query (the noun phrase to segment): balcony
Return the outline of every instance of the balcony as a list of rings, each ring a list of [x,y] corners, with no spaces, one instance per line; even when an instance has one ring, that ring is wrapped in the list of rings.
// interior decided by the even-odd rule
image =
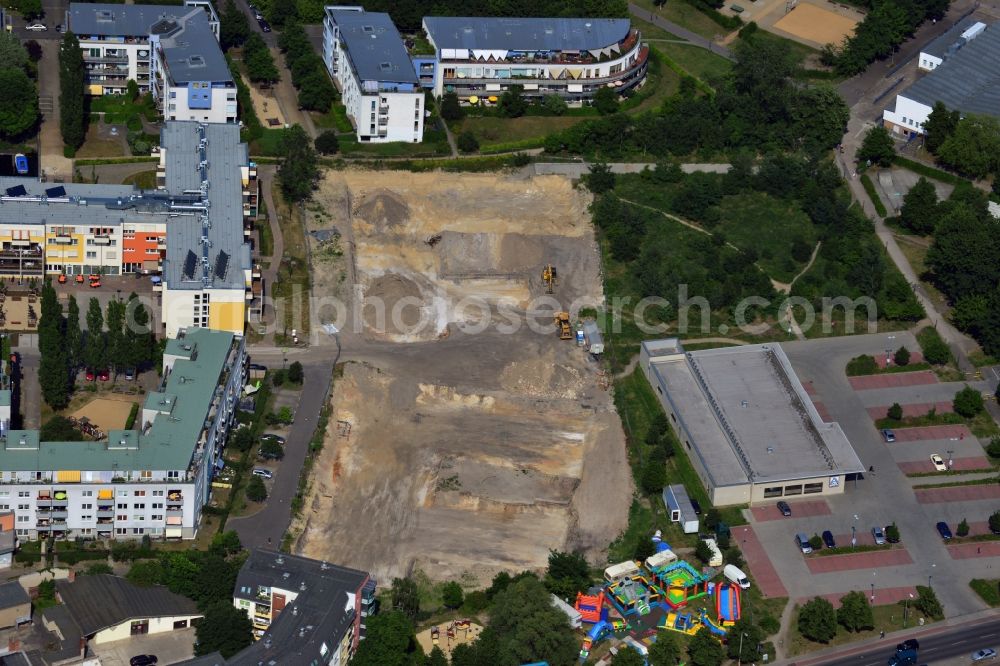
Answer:
[[[112,520],[114,517],[114,509],[98,509],[96,512],[96,516],[98,520],[105,519]]]
[[[168,507],[172,505],[179,506],[183,505],[184,500],[182,492],[178,490],[172,490],[167,493],[166,498],[166,503]]]
[[[103,63],[113,64],[127,64],[129,60],[128,55],[110,55],[106,54],[102,56],[94,56],[84,55],[83,59],[85,64],[96,63],[105,64]]]
[[[52,522],[65,521],[68,517],[68,511],[61,509],[54,509],[49,512],[46,515],[54,521]]]

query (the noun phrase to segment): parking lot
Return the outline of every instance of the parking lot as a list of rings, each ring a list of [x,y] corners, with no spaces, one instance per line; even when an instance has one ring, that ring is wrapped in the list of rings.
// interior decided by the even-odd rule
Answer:
[[[143,654],[154,655],[158,658],[158,666],[163,666],[189,659],[194,656],[195,629],[190,628],[170,632],[148,635],[134,636],[129,639],[102,644],[90,644],[103,666],[128,666],[130,659],[134,656]]]
[[[888,444],[874,424],[880,410],[897,401],[912,414],[932,405],[944,410],[964,382],[942,383],[932,374],[931,380],[857,383],[844,374],[848,360],[861,354],[877,354],[904,344],[913,351],[919,348],[910,334],[896,332],[890,341],[882,334],[782,344],[796,371],[825,418],[839,422],[865,467],[873,470],[857,481],[849,481],[843,495],[790,503],[793,515],[784,518],[774,505],[758,505],[749,510],[750,526],[733,531],[741,539],[747,562],[763,592],[773,597],[785,592],[794,600],[804,600],[817,595],[835,599],[852,590],[874,591],[877,605],[903,599],[915,585],[931,583],[950,616],[982,609],[982,603],[967,586],[972,577],[995,578],[1000,574],[1000,541],[946,546],[934,527],[938,521],[946,521],[954,533],[960,520],[967,519],[973,535],[987,532],[986,518],[999,507],[1000,487],[993,485],[971,485],[919,490],[914,486],[979,478],[996,474],[974,471],[967,475],[934,475],[930,455],[937,452],[956,469],[981,470],[991,467],[980,442],[963,426],[941,426],[895,430],[895,441]],[[802,555],[794,540],[799,531],[810,537],[830,529],[838,547],[851,547],[853,537],[857,546],[875,546],[871,528],[897,523],[902,541],[883,549],[833,555]],[[970,384],[984,391],[994,390],[988,381]]]

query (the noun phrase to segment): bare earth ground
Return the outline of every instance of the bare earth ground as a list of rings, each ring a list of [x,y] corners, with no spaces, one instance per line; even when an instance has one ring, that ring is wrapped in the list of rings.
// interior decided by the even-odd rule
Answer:
[[[538,569],[546,564],[549,549],[580,548],[600,562],[607,544],[625,527],[632,490],[622,428],[598,368],[574,343],[525,328],[507,334],[484,318],[501,304],[510,309],[502,322],[520,321],[530,299],[545,295],[539,272],[544,262],[556,263],[561,278],[553,297],[561,308],[578,299],[601,302],[598,253],[586,210],[589,197],[560,176],[519,180],[498,175],[347,172],[329,174],[317,199],[322,207],[308,213],[313,259],[314,293],[344,296],[355,276],[361,297],[384,299],[387,313],[397,306],[402,320],[381,328],[375,307],[367,305],[358,336],[344,335],[344,358],[353,359],[333,388],[331,425],[307,497],[297,549],[305,555],[369,569],[382,578],[403,575],[418,568],[434,579],[476,578],[486,583],[498,570]],[[467,311],[444,304],[472,296],[482,300]],[[336,261],[334,246],[357,249],[353,260]],[[338,421],[351,424],[348,437],[338,433]],[[481,323],[485,330],[472,334],[464,326]],[[345,237],[329,241],[333,228]]]
[[[740,4],[747,10],[740,16],[746,21],[754,20],[761,28],[819,50],[828,43],[838,45],[847,37],[852,35],[856,26],[863,19],[864,14],[849,6],[825,0],[797,0],[793,9],[791,0],[761,0],[757,2]],[[725,13],[731,13],[731,5],[727,5]]]
[[[121,396],[120,398],[114,397],[96,398],[75,411],[72,415],[77,418],[86,417],[94,424],[106,433],[112,430],[124,428],[135,399],[130,396]]]

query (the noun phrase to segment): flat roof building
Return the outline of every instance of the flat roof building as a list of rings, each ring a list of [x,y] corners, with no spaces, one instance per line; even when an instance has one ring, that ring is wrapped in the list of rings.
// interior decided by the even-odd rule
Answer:
[[[715,505],[729,505],[759,502],[766,499],[799,495],[841,493],[847,477],[864,471],[861,462],[838,424],[823,422],[779,344],[763,344],[685,352],[678,339],[643,342],[640,354],[640,365]]]

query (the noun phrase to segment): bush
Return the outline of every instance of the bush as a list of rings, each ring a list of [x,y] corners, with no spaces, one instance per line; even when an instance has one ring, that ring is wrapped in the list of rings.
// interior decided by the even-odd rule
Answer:
[[[915,607],[925,615],[934,619],[940,619],[944,617],[943,609],[932,588],[918,585],[916,588],[918,596],[914,603]]]
[[[286,377],[289,382],[295,384],[302,384],[304,377],[304,371],[301,362],[295,361],[289,366]]]
[[[985,448],[988,454],[991,458],[1000,458],[1000,435],[996,435],[991,438],[989,445]]]
[[[858,632],[874,628],[874,621],[872,609],[864,593],[857,591],[852,591],[841,598],[841,606],[837,612],[837,620],[847,631]]]
[[[479,148],[479,143],[473,132],[465,131],[459,135],[456,141],[457,146],[463,153],[471,153],[477,151]]]
[[[813,550],[819,550],[823,547],[823,542],[820,536],[814,533],[814,535],[809,539],[809,543]]]
[[[887,418],[892,420],[899,421],[903,418],[903,409],[899,403],[894,403],[887,409]]]
[[[463,604],[464,596],[462,588],[460,584],[454,581],[451,581],[444,584],[442,591],[442,600],[445,606],[451,609],[459,608]]]
[[[1000,511],[997,511],[990,515],[988,522],[989,528],[993,534],[1000,534]]]
[[[246,497],[253,502],[263,502],[267,497],[267,491],[262,479],[262,478],[256,475],[252,475],[247,485],[246,492]]]
[[[837,627],[837,620],[835,611],[831,603],[825,599],[819,597],[815,597],[802,606],[799,612],[797,625],[800,633],[806,638],[813,641],[825,643],[830,641],[836,635]]]
[[[780,620],[769,614],[765,614],[760,619],[758,624],[763,632],[767,635],[772,635],[777,634],[780,630]]]
[[[707,565],[712,556],[712,551],[706,541],[699,539],[694,552],[695,557],[704,565]]]
[[[909,351],[904,345],[894,352],[894,361],[897,366],[906,366],[910,363],[911,355]]]
[[[956,394],[953,403],[953,408],[956,413],[966,418],[973,418],[983,411],[984,407],[984,403],[981,393],[968,385]]]
[[[319,135],[315,140],[314,144],[316,151],[322,154],[336,154],[339,150],[339,141],[336,131],[332,130],[328,130]]]
[[[894,521],[893,523],[885,527],[885,534],[886,540],[890,543],[898,543],[900,540],[900,533],[897,526]]]
[[[851,359],[848,363],[846,371],[848,376],[854,376],[874,374],[877,372],[878,368],[877,364],[873,356],[869,355],[862,355]]]
[[[970,531],[970,527],[966,519],[964,517],[957,527],[956,532],[957,537],[963,537],[968,536]]]
[[[952,359],[951,351],[947,344],[941,337],[937,330],[931,327],[925,327],[918,332],[916,337],[921,348],[923,356],[925,361],[934,365],[943,365],[949,363]]]
[[[447,92],[440,98],[439,111],[442,119],[450,122],[462,119],[465,114],[463,109],[460,104],[458,96],[455,92]]]

